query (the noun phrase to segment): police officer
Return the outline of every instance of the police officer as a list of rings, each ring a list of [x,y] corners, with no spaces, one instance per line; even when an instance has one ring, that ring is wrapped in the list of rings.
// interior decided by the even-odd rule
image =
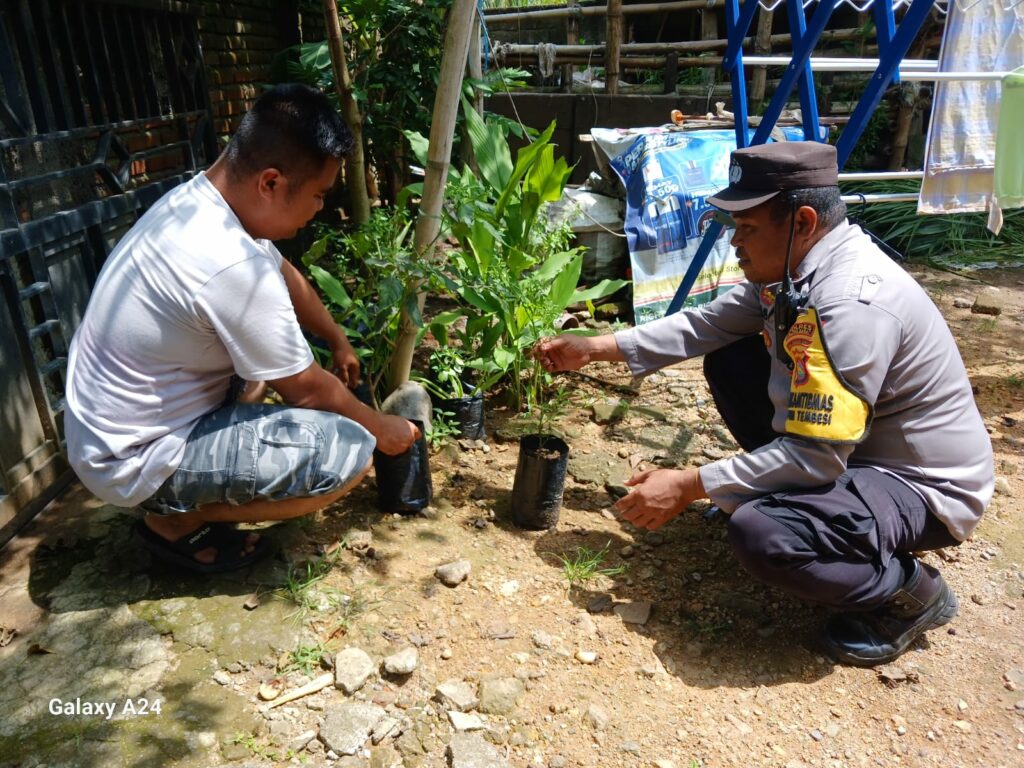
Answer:
[[[630,479],[631,492],[616,504],[626,521],[654,530],[680,514],[692,501],[708,497],[729,514],[729,539],[736,556],[751,574],[800,598],[836,609],[823,631],[826,651],[843,662],[867,667],[897,658],[924,632],[952,620],[958,602],[938,571],[912,553],[960,544],[974,530],[991,496],[994,482],[991,446],[954,340],[939,311],[916,282],[882,253],[860,228],[848,222],[839,190],[835,148],[814,142],[771,143],[735,151],[730,159],[730,185],[708,200],[735,220],[732,243],[747,281],[709,303],[614,335],[591,337],[564,335],[540,342],[534,352],[548,371],[575,370],[594,360],[624,361],[638,377],[688,358],[704,354],[704,372],[721,417],[745,453],[696,468],[647,470]]]

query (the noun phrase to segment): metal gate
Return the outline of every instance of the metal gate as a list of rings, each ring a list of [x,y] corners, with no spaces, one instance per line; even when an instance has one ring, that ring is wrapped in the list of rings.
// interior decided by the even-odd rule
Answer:
[[[68,344],[80,321],[100,267],[115,243],[155,199],[215,159],[216,146],[196,18],[184,3],[161,0],[0,0],[0,423],[0,546],[72,478],[64,455],[63,418]]]

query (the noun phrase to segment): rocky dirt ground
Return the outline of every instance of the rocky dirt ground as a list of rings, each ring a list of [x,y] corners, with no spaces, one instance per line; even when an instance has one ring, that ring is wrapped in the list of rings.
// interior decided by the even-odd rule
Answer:
[[[269,529],[282,555],[240,575],[212,579],[184,578],[153,562],[130,543],[131,513],[104,506],[79,490],[52,504],[0,557],[0,766],[182,766],[299,764],[349,766],[548,766],[785,766],[1024,766],[1024,511],[1019,494],[1024,487],[1024,272],[1012,270],[979,273],[989,285],[945,272],[916,267],[915,273],[944,311],[959,340],[996,453],[998,492],[976,537],[957,549],[929,554],[960,596],[960,616],[883,671],[839,667],[816,650],[816,636],[825,614],[752,582],[730,557],[723,520],[695,508],[657,533],[645,533],[617,520],[609,508],[617,485],[639,466],[705,463],[735,450],[709,402],[698,363],[687,363],[649,378],[612,424],[594,421],[620,395],[592,382],[566,377],[573,405],[560,423],[574,449],[560,523],[552,530],[533,534],[512,526],[508,500],[518,453],[500,409],[490,408],[488,443],[453,445],[431,457],[436,503],[423,515],[400,518],[377,513],[373,482],[314,518]],[[570,584],[563,561],[597,554],[601,563]],[[304,686],[323,688],[288,703],[259,697]],[[589,372],[618,385],[629,383],[623,369],[604,365]],[[972,312],[977,297],[1002,306],[999,316]]]

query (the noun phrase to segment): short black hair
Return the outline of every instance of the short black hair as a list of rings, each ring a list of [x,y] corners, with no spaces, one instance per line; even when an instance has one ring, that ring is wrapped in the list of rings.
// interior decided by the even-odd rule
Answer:
[[[838,186],[828,186],[826,187],[802,188],[790,190],[778,195],[767,203],[772,219],[777,222],[788,219],[792,209],[808,206],[814,209],[818,216],[819,225],[824,233],[830,231],[844,220],[847,214],[847,208]]]
[[[319,172],[328,158],[340,160],[351,151],[354,142],[350,131],[323,92],[303,84],[291,83],[276,86],[262,95],[245,116],[224,152],[229,167],[238,177],[246,177],[272,167],[299,184]]]

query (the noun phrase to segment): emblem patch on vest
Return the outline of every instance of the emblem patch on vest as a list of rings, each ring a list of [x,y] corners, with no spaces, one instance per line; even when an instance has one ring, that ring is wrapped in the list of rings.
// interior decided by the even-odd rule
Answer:
[[[801,312],[783,343],[793,362],[786,426],[786,433],[832,443],[857,443],[865,437],[872,412],[870,404],[849,386],[835,368],[828,353],[820,321],[814,307]]]

